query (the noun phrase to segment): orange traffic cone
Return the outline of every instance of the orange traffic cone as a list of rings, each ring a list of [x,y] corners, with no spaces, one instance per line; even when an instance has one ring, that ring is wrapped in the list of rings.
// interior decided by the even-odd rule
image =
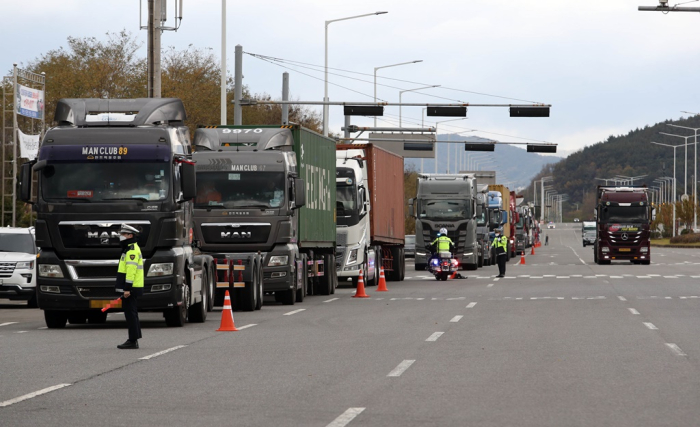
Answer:
[[[235,326],[232,312],[230,296],[228,289],[225,294],[224,306],[223,308],[221,320],[220,327],[217,331],[238,331]]]
[[[531,255],[535,255],[535,245],[534,245],[532,246],[531,247]]]
[[[379,292],[384,291],[388,291],[386,284],[385,276],[383,267],[380,267],[380,275],[378,288],[375,290]]]
[[[526,264],[525,260],[524,251],[522,251],[521,254],[521,258],[520,263],[521,265],[525,265]]]
[[[455,273],[454,271],[450,277],[450,279],[455,279],[457,275],[457,274],[456,270]]]
[[[360,270],[360,275],[358,279],[358,283],[356,292],[353,298],[367,298],[369,297],[365,292],[363,273],[363,270]]]

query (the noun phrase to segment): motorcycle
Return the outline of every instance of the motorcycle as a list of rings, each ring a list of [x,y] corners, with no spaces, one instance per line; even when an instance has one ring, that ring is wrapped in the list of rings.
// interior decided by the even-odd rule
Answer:
[[[428,263],[427,270],[435,276],[436,280],[446,281],[451,274],[459,270],[459,264],[457,260],[453,258],[451,252],[439,252],[436,257],[435,254],[431,257]],[[432,248],[430,246],[426,246],[427,250],[432,252]]]

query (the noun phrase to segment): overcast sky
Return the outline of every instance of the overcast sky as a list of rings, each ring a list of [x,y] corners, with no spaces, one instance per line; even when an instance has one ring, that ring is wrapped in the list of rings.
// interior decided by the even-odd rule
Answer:
[[[403,94],[403,102],[519,103],[523,100],[553,104],[550,118],[509,118],[506,108],[471,107],[466,120],[439,125],[440,133],[478,129],[467,134],[507,141],[522,141],[500,134],[558,143],[560,152],[565,154],[644,125],[683,116],[682,110],[700,113],[700,47],[700,13],[678,13],[638,12],[637,5],[653,6],[657,0],[532,0],[336,1],[331,0],[227,1],[227,63],[232,75],[234,46],[241,43],[243,51],[311,64],[313,69],[290,66],[290,85],[293,98],[312,101],[323,99],[324,21],[378,11],[390,13],[334,23],[329,25],[329,67],[368,75],[334,71],[354,79],[331,75],[329,94],[333,101],[372,101],[374,67],[420,59],[424,62],[379,70],[379,75],[416,83],[379,79],[378,98],[397,103],[400,89],[412,89],[428,84],[442,87]],[[0,71],[10,70],[13,62],[24,63],[52,49],[65,46],[67,36],[106,38],[105,33],[126,30],[137,34],[145,57],[146,32],[139,30],[139,2],[135,0],[0,0],[3,22],[0,28]],[[221,51],[221,0],[185,0],[181,30],[163,34],[163,46],[211,48],[218,58]],[[255,93],[265,92],[279,98],[283,68],[245,54],[243,61],[244,82]],[[404,127],[420,123],[422,112],[419,107],[405,107],[402,112]],[[330,129],[338,133],[343,123],[342,107],[330,107]],[[398,107],[387,107],[379,125],[398,126]],[[372,118],[353,118],[353,124],[372,126]],[[513,100],[456,91],[452,89],[502,96]],[[432,117],[425,124],[435,125]]]

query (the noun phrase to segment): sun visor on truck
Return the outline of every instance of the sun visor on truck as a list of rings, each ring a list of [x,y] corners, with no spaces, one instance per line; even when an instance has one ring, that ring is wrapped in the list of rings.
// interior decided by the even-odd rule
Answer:
[[[148,98],[126,99],[106,99],[84,98],[82,99],[60,99],[57,104],[54,120],[61,126],[77,126],[81,127],[94,126],[136,126],[160,124],[182,124],[186,119],[186,114],[184,106],[181,100],[176,98]]]
[[[194,144],[198,150],[225,151],[259,151],[275,149],[286,151],[291,151],[293,147],[293,136],[290,129],[280,128],[244,127],[211,126],[197,129],[194,136]]]

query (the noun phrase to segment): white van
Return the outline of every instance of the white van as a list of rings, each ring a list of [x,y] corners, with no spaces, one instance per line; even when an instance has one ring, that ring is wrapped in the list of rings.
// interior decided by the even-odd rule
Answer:
[[[6,298],[12,300],[27,300],[30,307],[36,307],[36,267],[37,249],[35,244],[34,231],[33,227],[27,228],[16,228],[6,227],[0,229],[0,298]]]

